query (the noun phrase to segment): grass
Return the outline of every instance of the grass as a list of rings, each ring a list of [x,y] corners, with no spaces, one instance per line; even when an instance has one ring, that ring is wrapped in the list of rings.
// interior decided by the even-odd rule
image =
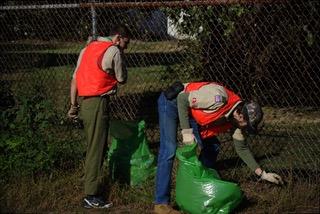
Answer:
[[[36,178],[25,177],[12,179],[7,183],[2,185],[2,192],[0,200],[1,204],[0,211],[4,213],[45,213],[49,212],[54,213],[80,213],[88,211],[81,207],[81,201],[83,197],[82,168],[80,167],[74,171],[60,172],[53,172],[51,176]],[[320,191],[319,182],[319,177],[315,177],[310,180],[302,180],[296,181],[293,177],[287,176],[287,185],[280,187],[261,181],[254,180],[247,176],[246,170],[240,168],[241,179],[239,177],[240,186],[244,193],[245,199],[236,210],[234,213],[319,213],[319,196]],[[152,179],[137,188],[110,182],[106,185],[106,197],[115,205],[109,210],[99,210],[95,212],[104,213],[152,213],[154,188],[154,180]],[[227,171],[222,171],[221,174],[224,179],[230,178]]]
[[[273,169],[282,176],[286,183],[284,186],[277,186],[261,180],[257,180],[243,163],[239,161],[234,165],[230,167],[225,161],[230,156],[222,151],[220,161],[223,165],[220,171],[222,179],[238,183],[244,193],[245,199],[233,213],[319,213],[320,209],[319,201],[320,199],[319,172],[317,168],[304,174],[296,173],[301,169],[290,168],[290,163],[295,163],[300,161],[297,156],[289,158],[285,156],[278,157],[277,155],[272,154],[261,162],[264,167],[269,163],[268,169]],[[3,194],[0,197],[0,211],[4,213],[84,213],[89,212],[81,207],[81,201],[84,196],[83,191],[82,169],[83,163],[75,169],[64,171],[54,171],[49,175],[38,177],[18,177],[10,179],[3,183],[0,183],[0,190]],[[152,213],[155,186],[154,177],[139,187],[131,187],[127,185],[111,182],[107,182],[105,190],[106,196],[115,205],[109,210],[105,210],[91,211],[95,213],[124,213],[143,214]],[[258,146],[253,141],[255,153],[261,153],[261,151],[257,150]],[[273,149],[277,147],[277,143],[268,145]],[[174,173],[176,172],[177,163],[175,164]],[[278,166],[282,167],[282,170],[275,168]],[[157,147],[154,141],[152,147]],[[173,176],[173,188],[175,180]],[[171,194],[174,195],[174,187]],[[175,204],[173,196],[172,204]],[[297,149],[295,146],[290,149]],[[289,145],[296,142],[290,142]],[[156,154],[156,150],[152,151]],[[108,177],[106,173],[106,181]]]
[[[235,165],[229,166],[227,159],[233,157],[225,151],[227,145],[223,144],[224,148],[221,152],[221,158],[219,162],[222,166],[220,172],[222,179],[239,183],[245,197],[244,201],[240,204],[234,213],[319,213],[320,209],[319,202],[320,199],[319,172],[318,168],[312,169],[308,169],[307,165],[301,164],[301,168],[297,168],[295,164],[303,160],[307,161],[306,157],[301,154],[301,148],[292,145],[301,142],[295,138],[291,138],[291,142],[287,142],[282,150],[277,154],[272,153],[279,145],[287,140],[283,132],[280,137],[264,142],[268,137],[264,137],[257,139],[253,139],[252,145],[255,154],[261,155],[266,152],[267,156],[261,159],[260,163],[269,170],[277,172],[284,178],[286,185],[280,187],[263,181],[257,180],[243,163],[238,160]],[[83,196],[82,163],[75,169],[64,171],[54,171],[49,175],[38,177],[16,177],[0,182],[0,212],[5,213],[78,213],[89,212],[81,207],[81,202]],[[139,187],[131,187],[127,185],[111,182],[107,182],[105,193],[107,198],[115,204],[110,210],[100,210],[92,212],[107,213],[138,213],[136,214],[152,213],[155,186],[154,177]],[[154,148],[158,147],[157,142],[153,142],[149,145]],[[307,151],[316,150],[318,145],[316,144]],[[318,156],[312,156],[309,158],[314,158],[312,163],[316,163]],[[288,156],[288,149],[294,150],[295,152]],[[267,135],[276,130],[270,130],[263,133]],[[261,143],[267,144],[261,150]],[[306,170],[305,174],[301,174],[302,169]],[[174,174],[178,165],[175,164]],[[157,148],[152,151],[157,154]],[[174,195],[174,187],[171,193]],[[298,128],[292,127],[295,131]],[[173,188],[175,180],[173,178]],[[313,133],[318,136],[319,133]],[[108,176],[106,173],[106,181]],[[172,202],[174,203],[174,196]]]
[[[84,42],[71,42],[49,41],[35,41],[29,40],[31,41],[17,41],[13,43],[0,43],[0,47],[2,46],[6,53],[42,53],[71,54],[79,54],[79,51],[87,44]],[[161,41],[149,42],[145,42],[137,40],[131,40],[129,47],[127,51],[130,53],[160,53],[164,52],[168,53],[183,50],[185,47],[178,44],[180,43],[174,40]]]
[[[47,86],[52,89],[61,89],[65,90],[68,89],[74,69],[74,66],[61,66],[55,67],[34,69],[22,70],[19,72],[5,74],[1,75],[1,80],[16,81],[12,83],[17,86],[12,88],[14,91],[16,87],[27,87],[31,84],[37,83],[41,83]],[[128,67],[128,84],[121,86],[121,90],[119,92],[122,94],[138,93],[142,93],[146,91],[159,91],[165,86],[172,82],[169,76],[173,74],[168,73],[168,66],[158,65],[160,66],[156,66],[142,67]],[[24,82],[20,82],[21,79],[24,79]]]
[[[256,182],[247,182],[240,184],[241,188],[244,192],[247,198],[245,206],[238,209],[243,209],[239,213],[304,213],[318,213],[320,209],[318,202],[319,198],[319,187],[313,184],[306,182],[300,182],[288,183],[287,186],[281,187],[275,186],[271,184]]]

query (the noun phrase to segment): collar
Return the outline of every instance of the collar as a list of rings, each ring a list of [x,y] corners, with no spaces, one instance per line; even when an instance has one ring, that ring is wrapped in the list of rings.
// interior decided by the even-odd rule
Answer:
[[[244,101],[238,101],[225,115],[225,117],[229,120],[230,117],[235,108],[241,103]]]
[[[104,37],[98,36],[96,41],[102,41],[106,42],[109,41],[107,42],[112,41],[112,37],[108,36],[109,37]]]

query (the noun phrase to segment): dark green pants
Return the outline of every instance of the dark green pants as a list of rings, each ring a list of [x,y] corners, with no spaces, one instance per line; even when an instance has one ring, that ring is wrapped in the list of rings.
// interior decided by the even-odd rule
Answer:
[[[107,147],[107,143],[109,123],[109,97],[90,97],[83,100],[81,104],[80,116],[83,121],[87,145],[84,174],[85,172],[85,182],[84,187],[86,195],[95,195],[100,194],[102,190],[103,170],[103,163]]]

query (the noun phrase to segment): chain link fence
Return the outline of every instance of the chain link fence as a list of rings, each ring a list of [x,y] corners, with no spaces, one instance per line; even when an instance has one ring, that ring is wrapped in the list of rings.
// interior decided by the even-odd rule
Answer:
[[[90,1],[3,1],[0,7],[0,48],[1,109],[6,110],[17,104],[16,97],[30,94],[44,93],[54,104],[54,112],[63,120],[69,107],[69,85],[79,52],[85,45],[90,35],[106,36],[112,25],[118,23],[125,23],[131,30],[133,37],[126,54],[129,75],[127,84],[120,87],[119,93],[112,98],[112,119],[131,120],[145,120],[148,126],[147,133],[152,148],[157,149],[159,140],[157,109],[157,98],[161,91],[177,80],[184,82],[203,80],[221,82],[239,94],[245,99],[256,99],[262,104],[265,112],[265,126],[260,135],[249,139],[255,155],[263,167],[285,174],[292,173],[303,178],[319,175],[320,127],[319,95],[320,89],[319,60],[320,2],[315,0],[297,1],[251,1],[247,0],[185,1],[116,1],[109,2]],[[229,160],[236,157],[231,145],[229,135],[221,136],[222,146],[220,160]],[[73,131],[73,135],[79,135],[79,130]],[[69,124],[61,122],[62,127]],[[65,129],[65,135],[71,129]]]

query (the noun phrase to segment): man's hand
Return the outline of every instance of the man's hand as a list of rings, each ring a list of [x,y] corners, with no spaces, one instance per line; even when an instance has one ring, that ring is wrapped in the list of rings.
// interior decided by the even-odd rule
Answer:
[[[79,106],[80,105],[71,105],[69,110],[67,114],[68,118],[72,119],[73,120],[77,119],[78,118]]]
[[[183,144],[188,145],[195,143],[195,139],[193,133],[193,129],[191,128],[189,129],[182,129],[181,133],[182,135],[183,140]]]
[[[282,180],[282,179],[278,174],[274,173],[267,173],[264,171],[262,171],[261,176],[260,176],[262,180],[264,180],[268,181],[272,183],[283,185],[285,183]]]

